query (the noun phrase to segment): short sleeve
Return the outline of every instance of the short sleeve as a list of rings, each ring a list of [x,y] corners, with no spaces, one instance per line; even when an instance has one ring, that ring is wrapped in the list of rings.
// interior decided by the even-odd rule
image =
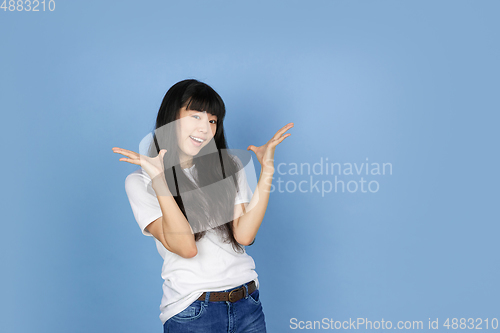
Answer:
[[[234,158],[238,165],[240,170],[236,174],[237,176],[239,192],[237,194],[235,200],[235,205],[242,203],[249,203],[251,199],[253,194],[247,180],[245,169],[242,165],[241,161],[237,158],[236,157]]]
[[[145,228],[151,223],[163,215],[155,193],[151,186],[151,181],[149,177],[142,172],[142,168],[128,175],[125,181],[125,189],[135,218],[141,230],[144,235],[153,237],[154,236]]]

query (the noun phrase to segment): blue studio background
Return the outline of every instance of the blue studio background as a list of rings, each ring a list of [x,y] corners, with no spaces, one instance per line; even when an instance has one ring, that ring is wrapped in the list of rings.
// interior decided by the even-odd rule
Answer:
[[[492,318],[500,318],[499,202],[498,149],[500,3],[495,1],[122,1],[56,1],[56,11],[0,11],[1,46],[0,105],[2,116],[2,201],[0,332],[162,332],[158,311],[162,293],[161,260],[152,239],[142,235],[132,213],[124,188],[124,179],[136,167],[120,161],[110,148],[116,146],[137,151],[140,140],[152,130],[161,100],[170,86],[186,77],[208,82],[222,97],[227,105],[226,129],[231,149],[264,144],[283,124],[295,122],[292,135],[276,148],[276,164],[283,163],[275,179],[268,210],[254,245],[246,248],[255,260],[269,332],[289,332],[298,321],[366,319],[373,321],[422,321],[427,332],[429,319],[439,319],[439,331],[447,318],[474,318],[489,319],[489,331],[494,331]],[[325,172],[333,162],[353,166],[353,175]],[[350,190],[320,191],[338,181],[350,182]],[[373,166],[388,163],[384,174],[372,174]],[[303,172],[293,172],[294,163],[304,165]]]

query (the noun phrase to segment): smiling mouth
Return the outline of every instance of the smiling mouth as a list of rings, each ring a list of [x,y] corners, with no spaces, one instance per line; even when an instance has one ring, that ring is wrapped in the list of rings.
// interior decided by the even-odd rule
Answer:
[[[189,136],[192,140],[196,142],[201,144],[202,143],[206,140],[204,139],[198,138],[193,136]]]
[[[190,138],[192,143],[197,147],[200,147],[206,139],[205,140],[203,139],[198,138],[194,136],[191,136],[190,134],[189,138]]]

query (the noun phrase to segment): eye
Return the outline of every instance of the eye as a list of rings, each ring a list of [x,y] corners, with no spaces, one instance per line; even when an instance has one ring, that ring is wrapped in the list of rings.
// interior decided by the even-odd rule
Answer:
[[[198,120],[202,118],[200,117],[199,113],[196,113],[198,114],[194,114],[190,116],[193,117],[193,118]],[[211,124],[217,124],[217,120],[215,119],[213,119],[209,121]]]

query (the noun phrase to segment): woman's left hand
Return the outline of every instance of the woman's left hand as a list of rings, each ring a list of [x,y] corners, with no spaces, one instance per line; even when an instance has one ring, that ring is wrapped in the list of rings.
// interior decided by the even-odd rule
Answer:
[[[262,167],[262,171],[274,172],[274,154],[276,146],[280,143],[287,137],[292,134],[286,132],[295,125],[293,123],[289,123],[279,130],[277,132],[272,139],[265,144],[259,147],[253,146],[255,145],[251,145],[246,149],[253,151],[256,155],[256,156]]]

